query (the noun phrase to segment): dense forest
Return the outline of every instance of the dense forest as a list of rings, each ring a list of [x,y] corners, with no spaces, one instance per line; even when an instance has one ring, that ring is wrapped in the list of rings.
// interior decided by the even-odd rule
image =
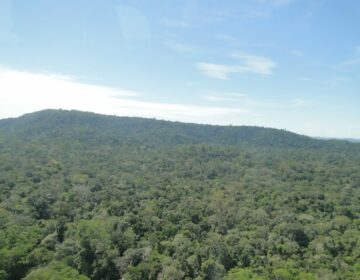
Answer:
[[[13,119],[0,120],[0,279],[34,279],[154,280],[159,279],[248,280],[305,280],[360,279],[360,144],[343,141],[313,139],[283,130],[255,127],[217,126],[188,124],[147,119],[105,116],[75,111],[46,110]]]

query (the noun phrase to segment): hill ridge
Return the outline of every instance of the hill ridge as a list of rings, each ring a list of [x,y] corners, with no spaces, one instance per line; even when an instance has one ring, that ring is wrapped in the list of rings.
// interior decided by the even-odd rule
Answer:
[[[329,146],[348,146],[352,144],[339,140],[322,140],[281,129],[255,126],[227,126],[178,122],[137,117],[114,116],[74,110],[64,110],[46,109],[14,118],[0,120],[0,133],[17,135],[26,139],[54,137],[76,139],[94,144],[98,139],[102,144],[133,143],[151,146],[164,145],[193,144],[205,144],[247,146],[271,148],[321,148]],[[95,142],[89,140],[97,138]]]

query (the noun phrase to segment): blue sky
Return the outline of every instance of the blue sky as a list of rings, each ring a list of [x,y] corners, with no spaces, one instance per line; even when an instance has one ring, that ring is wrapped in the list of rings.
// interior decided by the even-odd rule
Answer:
[[[360,137],[360,0],[263,0],[231,1],[207,0],[167,1],[163,0],[141,1],[36,0],[30,1],[0,0],[0,118],[11,117],[46,108],[78,109],[107,114],[150,117],[200,123],[265,126],[286,129],[303,134],[328,137]]]

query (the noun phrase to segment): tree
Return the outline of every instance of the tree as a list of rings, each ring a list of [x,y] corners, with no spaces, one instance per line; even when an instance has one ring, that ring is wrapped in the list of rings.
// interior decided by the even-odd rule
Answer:
[[[83,275],[81,275],[74,269],[60,262],[54,261],[44,267],[42,267],[35,269],[28,274],[24,279],[25,280],[40,280],[38,279],[45,280],[88,280],[90,279]]]

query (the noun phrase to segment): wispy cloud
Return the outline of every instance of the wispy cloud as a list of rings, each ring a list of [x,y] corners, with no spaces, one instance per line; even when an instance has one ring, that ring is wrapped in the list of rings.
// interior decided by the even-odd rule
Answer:
[[[15,117],[25,113],[31,112],[48,108],[57,109],[73,109],[113,115],[146,117],[189,122],[221,124],[228,124],[244,115],[254,115],[252,111],[246,108],[232,108],[217,106],[203,106],[187,104],[165,103],[150,102],[138,99],[143,98],[145,95],[136,91],[118,88],[112,88],[104,86],[92,85],[78,82],[72,77],[12,70],[7,68],[0,68],[0,118],[11,117]]]
[[[214,78],[224,80],[229,80],[229,74],[234,73],[239,73],[243,72],[242,67],[238,66],[224,65],[220,64],[208,63],[198,63],[197,62],[196,67],[203,75]]]
[[[306,77],[299,77],[298,79],[302,81],[310,81],[313,79]]]
[[[360,45],[359,45],[355,47],[355,51],[358,53],[360,53]]]
[[[244,74],[248,74],[271,75],[273,70],[276,66],[276,63],[270,59],[263,57],[245,54],[240,53],[236,53],[231,55],[231,57],[239,61],[241,64],[233,65],[229,65],[209,63],[205,63],[201,62],[196,64],[196,68],[201,71],[205,75],[214,78],[224,80],[228,80],[230,79],[229,75],[233,73]]]
[[[273,70],[276,66],[277,64],[272,60],[271,59],[259,56],[252,55],[241,53],[235,53],[230,56],[233,58],[238,59],[243,62],[243,67],[246,71],[246,72],[264,75],[271,75]]]

